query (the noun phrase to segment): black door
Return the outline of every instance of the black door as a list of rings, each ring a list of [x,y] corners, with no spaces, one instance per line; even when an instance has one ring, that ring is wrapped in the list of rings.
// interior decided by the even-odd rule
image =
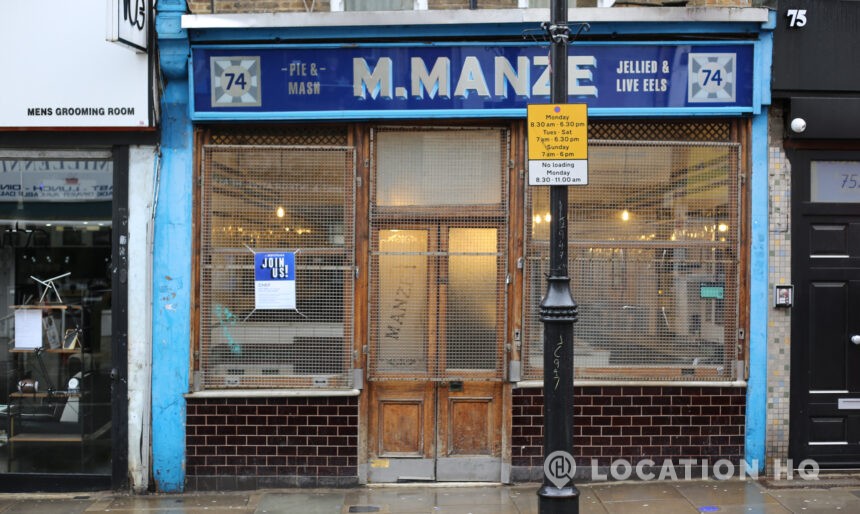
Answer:
[[[792,274],[796,289],[795,304],[792,314],[790,456],[797,462],[801,459],[815,459],[822,468],[860,467],[860,152],[819,152],[798,150],[789,153],[793,171],[792,226]]]

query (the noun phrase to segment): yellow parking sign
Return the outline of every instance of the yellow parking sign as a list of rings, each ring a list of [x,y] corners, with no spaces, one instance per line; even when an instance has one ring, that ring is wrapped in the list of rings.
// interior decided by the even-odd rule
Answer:
[[[529,185],[588,185],[587,171],[588,146],[587,137],[587,104],[536,104],[527,106]]]

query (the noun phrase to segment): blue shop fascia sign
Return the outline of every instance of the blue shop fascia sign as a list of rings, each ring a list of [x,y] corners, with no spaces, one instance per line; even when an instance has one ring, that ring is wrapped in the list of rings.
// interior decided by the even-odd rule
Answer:
[[[285,46],[199,47],[192,50],[193,119],[335,119],[445,117],[523,117],[528,103],[547,103],[551,95],[548,45],[479,44],[441,45],[412,46]],[[576,44],[569,47],[568,68],[569,103],[586,103],[590,114],[631,115],[654,113],[738,114],[754,112],[754,43],[740,42],[730,44],[660,43],[613,44]]]

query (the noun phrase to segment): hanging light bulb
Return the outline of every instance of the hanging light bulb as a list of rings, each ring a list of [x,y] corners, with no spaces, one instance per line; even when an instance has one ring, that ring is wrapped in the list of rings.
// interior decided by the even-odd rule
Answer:
[[[622,221],[627,221],[630,219],[630,215],[629,211],[625,209],[625,210],[622,211],[621,216]]]
[[[276,214],[278,218],[282,218],[285,216],[285,212],[283,207],[279,205],[276,211]]]

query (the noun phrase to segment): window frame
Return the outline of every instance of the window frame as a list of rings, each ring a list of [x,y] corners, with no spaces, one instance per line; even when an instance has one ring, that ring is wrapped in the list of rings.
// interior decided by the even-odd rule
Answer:
[[[331,0],[330,5],[330,11],[333,12],[398,12],[396,11],[373,11],[369,10],[353,11],[345,11],[345,4],[346,0]],[[413,6],[412,10],[420,11],[421,10],[428,10],[428,0],[413,0]]]
[[[279,391],[315,390],[333,392],[354,387],[356,363],[353,357],[357,333],[355,304],[357,281],[355,277],[356,257],[355,221],[357,212],[356,163],[357,149],[348,143],[348,136],[339,142],[332,141],[340,136],[314,135],[322,143],[314,144],[302,144],[302,133],[285,135],[265,133],[246,138],[244,134],[217,136],[221,139],[233,139],[235,142],[213,141],[212,133],[205,129],[198,129],[195,134],[195,176],[194,226],[192,272],[193,282],[192,325],[191,329],[192,363],[192,382],[189,390],[196,392],[230,391],[245,392],[258,390]],[[353,221],[343,228],[348,240],[342,251],[335,248],[313,250],[314,255],[341,255],[345,261],[341,267],[350,280],[342,285],[342,302],[339,309],[343,317],[341,321],[332,321],[341,325],[343,333],[335,336],[343,340],[338,345],[338,361],[344,366],[336,374],[335,381],[317,382],[315,375],[330,375],[331,373],[297,372],[291,377],[273,377],[250,385],[241,380],[236,384],[219,385],[206,381],[206,373],[217,375],[213,368],[205,369],[203,354],[204,318],[203,269],[204,265],[203,240],[204,216],[204,148],[230,147],[287,148],[341,152],[351,155],[352,163],[348,175],[345,169],[344,183],[349,183],[350,191],[346,192],[343,217]],[[318,322],[323,333],[313,332],[313,337],[327,338],[333,322]],[[297,340],[308,336],[300,329],[292,336]],[[262,145],[258,142],[267,138],[273,140]],[[318,132],[325,133],[329,129],[321,128]],[[255,129],[244,126],[253,134]],[[276,250],[262,247],[258,250]],[[288,325],[293,326],[289,321],[282,321]]]

